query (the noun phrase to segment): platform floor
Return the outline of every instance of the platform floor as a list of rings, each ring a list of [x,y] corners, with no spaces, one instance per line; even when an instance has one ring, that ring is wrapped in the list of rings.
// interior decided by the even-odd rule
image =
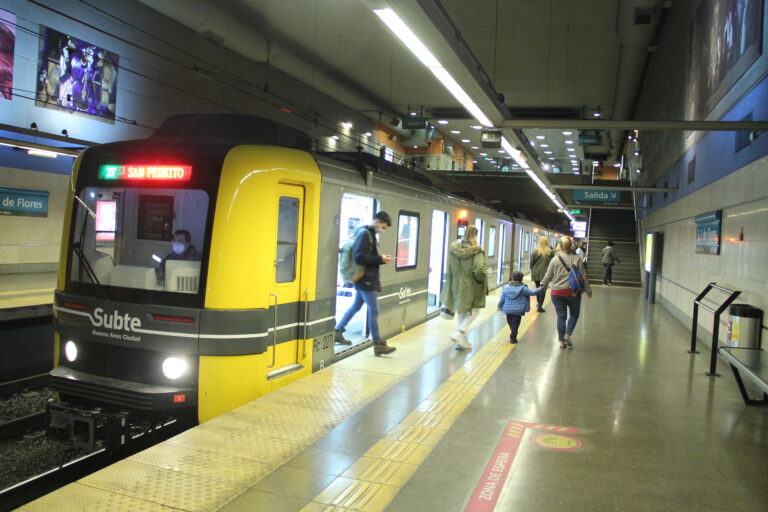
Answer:
[[[0,310],[32,306],[47,305],[51,304],[58,274],[57,272],[46,272],[44,273],[20,274],[0,274]]]
[[[689,331],[660,307],[646,305],[638,288],[596,288],[593,300],[584,299],[572,351],[557,348],[554,309],[547,303],[547,313],[525,315],[520,345],[510,345],[504,319],[495,313],[495,298],[490,297],[481,323],[470,336],[475,348],[470,352],[457,352],[446,339],[452,324],[437,318],[390,340],[399,349],[391,357],[375,358],[370,349],[31,503],[24,510],[71,510],[308,511],[337,510],[392,511],[515,510],[538,511],[716,510],[765,511],[768,507],[768,410],[745,406],[725,363],[720,378],[707,378],[708,354],[692,356],[686,353]]]

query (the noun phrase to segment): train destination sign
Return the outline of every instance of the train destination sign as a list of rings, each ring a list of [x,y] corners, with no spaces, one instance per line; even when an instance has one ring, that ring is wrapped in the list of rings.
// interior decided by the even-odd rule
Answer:
[[[578,189],[573,191],[573,199],[583,201],[612,202],[620,202],[620,191],[616,190],[596,189]]]
[[[187,165],[102,165],[99,170],[99,179],[110,180],[160,180],[187,181],[191,179],[192,171],[192,167]]]

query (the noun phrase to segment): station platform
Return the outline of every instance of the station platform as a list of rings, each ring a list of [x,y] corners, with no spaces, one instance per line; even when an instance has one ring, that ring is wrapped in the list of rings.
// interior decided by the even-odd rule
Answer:
[[[560,350],[556,337],[554,308],[546,300],[546,313],[525,315],[518,346],[509,344],[505,319],[495,312],[496,298],[492,295],[471,335],[473,351],[457,352],[447,337],[456,324],[437,318],[389,340],[398,350],[388,357],[375,357],[369,349],[30,503],[20,510],[203,511],[406,511],[517,510],[534,511],[721,510],[760,511],[768,509],[768,416],[765,409],[745,407],[735,383],[723,367],[723,378],[707,378],[708,354],[690,355],[686,352],[690,332],[660,307],[645,304],[641,289],[596,287],[592,301],[584,297],[573,349]]]
[[[50,315],[58,272],[42,272],[40,273],[18,274],[0,274],[0,322],[45,316]]]

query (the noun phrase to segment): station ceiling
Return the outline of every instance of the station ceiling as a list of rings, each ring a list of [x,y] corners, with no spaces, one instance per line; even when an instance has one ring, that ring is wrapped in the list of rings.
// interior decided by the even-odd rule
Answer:
[[[239,53],[288,73],[373,119],[388,122],[415,114],[425,118],[450,140],[472,153],[478,168],[488,172],[447,174],[441,185],[549,225],[562,225],[568,221],[537,185],[498,149],[483,149],[477,121],[374,13],[373,9],[391,7],[429,49],[484,112],[489,112],[494,125],[508,119],[629,119],[652,39],[666,3],[662,0],[166,0],[161,2],[142,0],[147,5]],[[562,178],[550,173],[556,166],[561,173],[589,175],[595,160],[606,166],[614,164],[625,133],[558,128],[505,131],[545,180],[553,183]],[[600,136],[600,144],[580,145],[579,135]],[[511,171],[508,176],[493,176],[505,163]],[[562,203],[571,202],[561,194]]]

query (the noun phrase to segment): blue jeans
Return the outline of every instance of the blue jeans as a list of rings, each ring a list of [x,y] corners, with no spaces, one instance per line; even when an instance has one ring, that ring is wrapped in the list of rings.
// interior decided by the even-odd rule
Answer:
[[[367,307],[367,321],[372,339],[375,343],[384,341],[380,337],[378,322],[378,292],[374,290],[370,291],[356,290],[353,303],[336,326],[336,330],[343,330],[352,318],[361,308],[364,303]]]
[[[566,333],[570,335],[573,331],[579,317],[580,311],[581,296],[563,296],[551,295],[551,301],[555,308],[557,317],[557,322],[558,338],[560,342],[564,341],[564,336]],[[567,316],[570,310],[570,317]]]
[[[612,268],[613,264],[607,263],[603,263],[604,267],[604,284],[607,284],[612,283]]]

